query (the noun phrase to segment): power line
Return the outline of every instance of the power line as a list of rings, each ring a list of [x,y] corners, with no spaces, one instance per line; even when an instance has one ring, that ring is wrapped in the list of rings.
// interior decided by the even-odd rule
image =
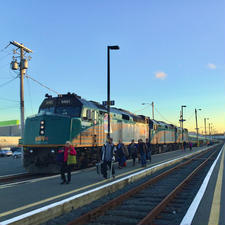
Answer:
[[[2,52],[9,47],[10,43],[9,44],[0,50],[0,52]]]
[[[175,123],[174,123],[168,120],[158,111],[156,107],[155,108],[155,109],[160,116],[167,122],[171,124],[177,124]]]
[[[147,106],[141,109],[134,112],[135,113],[140,112],[138,111],[142,111],[150,107],[149,106],[148,104]]]
[[[1,57],[0,56],[0,60],[4,59],[5,58],[11,54],[14,54],[10,51],[9,53]]]
[[[18,102],[19,104],[19,101],[18,100],[14,100],[0,97],[0,100],[9,101],[14,102]]]
[[[56,91],[50,88],[38,81],[28,75],[26,75],[24,76],[32,80],[37,83],[41,86],[47,89],[52,92],[56,93],[58,95],[60,94]]]
[[[27,79],[28,89],[29,96],[31,105],[32,115],[33,113],[33,105],[31,95],[30,84],[29,79]]]
[[[0,88],[10,83],[14,80],[18,78],[19,77],[16,77],[0,85]]]

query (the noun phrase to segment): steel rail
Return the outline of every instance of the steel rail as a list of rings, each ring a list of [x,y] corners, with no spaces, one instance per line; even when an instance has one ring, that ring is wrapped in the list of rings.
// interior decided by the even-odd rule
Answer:
[[[99,207],[88,212],[74,220],[68,223],[68,225],[82,225],[94,220],[98,217],[104,214],[107,210],[112,209],[119,205],[124,201],[139,192],[145,189],[146,189],[146,187],[151,185],[155,183],[171,173],[176,170],[188,164],[194,160],[200,157],[213,148],[214,147],[212,147],[207,150],[198,154],[198,155],[172,168],[167,171],[166,171],[138,186],[119,196],[107,202]]]
[[[187,183],[191,181],[191,180],[201,168],[203,168],[206,164],[217,152],[218,151],[215,151],[203,162],[193,171],[169,194],[153,209],[152,209],[150,213],[137,224],[140,225],[149,225],[153,224],[153,220],[162,212],[169,203],[170,202],[174,199],[179,192],[181,192],[184,187]]]

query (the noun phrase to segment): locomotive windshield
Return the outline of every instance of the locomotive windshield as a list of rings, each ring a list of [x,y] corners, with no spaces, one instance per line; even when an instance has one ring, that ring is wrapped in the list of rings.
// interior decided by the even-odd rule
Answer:
[[[53,98],[51,97],[44,100],[41,105],[39,109],[39,113],[42,114],[49,114],[54,113],[52,114],[57,114],[74,117],[80,117],[81,113],[82,104],[81,103],[74,95],[65,95],[65,96]]]
[[[55,109],[55,107],[50,107],[46,108],[41,108],[39,111],[40,114],[49,113],[54,113]]]
[[[55,112],[56,114],[67,115],[75,117],[80,117],[81,109],[81,107],[79,106],[57,106]]]

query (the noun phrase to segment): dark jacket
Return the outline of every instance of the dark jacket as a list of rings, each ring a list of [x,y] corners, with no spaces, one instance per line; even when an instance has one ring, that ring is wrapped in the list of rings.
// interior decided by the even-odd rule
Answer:
[[[130,156],[133,157],[137,157],[137,147],[135,143],[131,143],[128,147],[129,148]]]
[[[125,152],[125,148],[124,144],[118,144],[117,147],[116,155],[120,158],[124,157],[125,155],[124,150]]]
[[[142,154],[146,154],[146,147],[145,143],[141,142],[143,143],[138,143],[138,153],[142,155]]]

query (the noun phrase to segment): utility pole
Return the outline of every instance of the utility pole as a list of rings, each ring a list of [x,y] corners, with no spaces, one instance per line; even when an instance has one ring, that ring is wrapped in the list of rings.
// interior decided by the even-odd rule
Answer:
[[[154,121],[154,102],[152,100],[152,103],[142,103],[142,105],[151,105],[152,107],[152,118]]]
[[[181,108],[181,117],[180,121],[182,126],[182,143],[184,140],[184,138],[183,135],[184,137],[183,132],[183,123],[185,120],[183,118],[183,108],[187,106],[186,105],[182,105]]]
[[[210,134],[211,136],[210,131],[210,122],[209,125],[209,140],[210,138]]]
[[[196,126],[197,140],[197,148],[199,144],[198,141],[199,137],[198,139],[199,134],[198,130],[199,128],[198,127],[197,114],[197,110],[202,110],[200,109],[195,109],[195,114],[196,122]]]
[[[9,43],[19,48],[20,50],[20,65],[19,63],[20,71],[20,105],[21,123],[21,137],[23,140],[24,134],[24,81],[24,75],[28,67],[28,63],[26,59],[24,57],[24,51],[28,53],[32,53],[32,50],[29,49],[22,44],[19,43],[15,41],[13,41]],[[12,61],[12,69],[15,70],[16,70],[16,67],[13,67],[14,63],[18,63],[16,61]]]
[[[152,118],[154,121],[154,102],[152,102]]]

